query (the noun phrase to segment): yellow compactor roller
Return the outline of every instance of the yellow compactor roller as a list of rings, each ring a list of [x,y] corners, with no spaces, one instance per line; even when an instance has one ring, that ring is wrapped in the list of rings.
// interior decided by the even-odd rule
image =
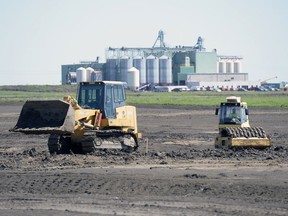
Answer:
[[[263,148],[271,146],[271,139],[266,134],[264,130],[260,127],[250,127],[249,118],[248,119],[249,114],[246,102],[242,102],[240,97],[231,96],[226,98],[226,102],[222,102],[219,108],[217,108],[215,114],[219,116],[219,133],[215,141],[215,147],[218,148],[246,147]]]
[[[141,138],[141,133],[138,132],[136,113],[136,107],[125,105],[125,94],[124,83],[111,81],[100,81],[96,82],[80,82],[77,97],[78,101],[69,96],[63,98],[65,100],[53,100],[27,101],[23,107],[16,125],[11,131],[16,132],[21,132],[27,134],[50,134],[48,141],[48,148],[51,153],[68,153],[71,151],[75,153],[89,153],[99,148],[105,149],[110,148],[116,148],[131,151],[136,150],[138,146],[138,138]]]

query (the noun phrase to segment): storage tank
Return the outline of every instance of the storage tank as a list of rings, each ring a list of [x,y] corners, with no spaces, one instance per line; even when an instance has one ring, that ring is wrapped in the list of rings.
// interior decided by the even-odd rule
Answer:
[[[132,62],[131,57],[127,56],[122,56],[120,59],[119,71],[119,75],[120,76],[116,77],[118,81],[127,82],[127,75],[128,71],[132,66]]]
[[[149,55],[146,59],[146,71],[147,75],[146,77],[147,83],[156,84],[160,83],[159,82],[159,59],[156,57],[152,55]]]
[[[105,80],[116,81],[116,76],[118,67],[117,66],[117,58],[112,57],[112,58],[107,59],[106,62],[106,68],[105,72],[104,77]]]
[[[218,64],[218,73],[226,73],[226,63],[223,61],[219,61]]]
[[[234,61],[234,73],[241,73],[241,62],[239,61]]]
[[[73,84],[77,83],[77,79],[76,72],[69,72],[67,75],[67,84]]]
[[[82,67],[81,67],[76,70],[76,74],[77,84],[81,83],[79,82],[83,82],[87,81],[87,76],[86,69]]]
[[[162,84],[172,84],[172,63],[171,58],[165,55],[164,55],[159,58],[159,83]]]
[[[234,72],[233,69],[233,62],[231,61],[227,61],[226,64],[226,73],[233,73]]]
[[[140,81],[141,85],[144,84],[146,84],[146,61],[144,57],[139,56],[135,56],[133,59],[133,67],[137,68],[139,71]]]
[[[86,79],[87,81],[91,81],[91,75],[94,70],[93,68],[89,67],[87,68],[86,69]]]
[[[137,68],[133,67],[129,69],[127,75],[127,85],[130,90],[136,91],[139,87],[140,86],[139,71]]]
[[[185,59],[185,65],[186,67],[190,66],[190,57],[186,56]]]

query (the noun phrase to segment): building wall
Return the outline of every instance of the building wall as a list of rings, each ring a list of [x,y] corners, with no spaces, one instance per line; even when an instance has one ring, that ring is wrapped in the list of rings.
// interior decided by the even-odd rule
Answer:
[[[177,76],[177,84],[180,85],[187,85],[188,83],[197,82],[225,82],[238,81],[242,81],[247,82],[248,80],[248,75],[247,73],[235,74],[222,74],[212,73],[208,73],[196,74],[198,73],[192,74],[182,74],[178,73]]]
[[[198,82],[191,82],[187,83],[188,88],[199,87],[203,87],[208,88],[206,87],[217,88],[225,89],[227,90],[234,89],[234,90],[241,87],[248,89],[249,88],[259,86],[261,85],[260,81],[237,81],[219,82],[215,82],[202,81]]]
[[[185,65],[185,58],[187,55],[188,57],[187,52],[178,52],[176,53],[175,53],[172,59],[173,63],[173,65],[178,66]],[[191,64],[191,59],[190,62]]]
[[[248,81],[248,74],[246,73],[228,74],[222,74],[213,73],[209,74],[188,74],[187,77],[187,82],[205,81],[220,82],[237,81]]]
[[[187,78],[188,74],[178,73],[177,75],[177,79],[174,84],[179,85],[187,85]]]
[[[215,52],[196,52],[194,53],[195,61],[195,69],[196,73],[216,73],[217,71],[217,53]]]
[[[173,71],[172,69],[173,77],[173,82],[174,84],[178,83],[184,84],[186,77],[180,74],[187,74],[208,73],[217,73],[217,53],[215,52],[204,52],[194,51],[190,51],[188,52],[180,52],[176,53],[173,57]],[[189,59],[189,64],[188,66],[186,60],[187,56]]]
[[[215,52],[204,52],[194,51],[190,51],[188,52],[180,52],[176,53],[173,57],[173,65],[176,70],[177,70],[177,68],[185,65],[185,58],[188,57],[190,58],[190,65],[188,66],[194,66],[195,68],[195,73],[216,73],[217,71],[217,53]]]

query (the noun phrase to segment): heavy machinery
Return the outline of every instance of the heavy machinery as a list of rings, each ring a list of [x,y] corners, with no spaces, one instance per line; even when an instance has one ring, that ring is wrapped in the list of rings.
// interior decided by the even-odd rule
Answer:
[[[248,116],[249,114],[246,102],[242,102],[240,97],[231,96],[226,98],[227,101],[220,104],[220,108],[217,108],[215,114],[218,115],[219,113],[219,133],[215,141],[215,147],[218,148],[226,148],[226,149],[234,147],[246,147],[263,148],[271,146],[271,137],[267,136],[264,130],[260,127],[250,127]]]
[[[21,132],[27,134],[50,134],[48,141],[48,148],[51,153],[68,153],[71,151],[75,153],[89,153],[94,151],[99,148],[103,149],[114,148],[130,151],[136,150],[138,146],[138,138],[141,138],[141,133],[138,132],[136,114],[136,107],[125,105],[126,96],[125,94],[124,83],[113,81],[98,81],[96,82],[80,82],[77,93],[78,102],[70,96],[64,97],[64,100],[52,100],[26,101],[22,108],[17,124],[11,131],[16,132]]]

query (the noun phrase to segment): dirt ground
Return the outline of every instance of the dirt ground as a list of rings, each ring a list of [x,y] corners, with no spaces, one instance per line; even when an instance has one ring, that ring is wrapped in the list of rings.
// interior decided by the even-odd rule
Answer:
[[[140,148],[134,153],[126,153],[118,151],[98,151],[94,154],[88,155],[50,155],[47,148],[47,135],[26,135],[9,131],[16,123],[22,104],[0,104],[0,215],[48,215],[187,215],[288,215],[288,110],[250,108],[250,122],[252,126],[261,126],[272,137],[273,147],[264,150],[250,149],[228,150],[214,149],[213,143],[217,132],[217,118],[214,114],[214,108],[202,108],[173,106],[137,106],[139,130],[143,133],[143,138],[140,143]]]

